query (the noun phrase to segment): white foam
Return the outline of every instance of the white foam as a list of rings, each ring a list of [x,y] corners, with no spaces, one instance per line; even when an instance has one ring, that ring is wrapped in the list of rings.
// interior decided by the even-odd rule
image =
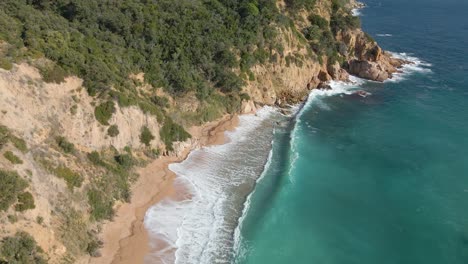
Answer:
[[[363,8],[355,8],[351,10],[351,13],[352,15],[357,17],[358,16],[362,16],[361,9]]]
[[[243,252],[248,249],[242,249],[240,248],[241,244],[241,237],[242,239],[241,233],[242,225],[247,214],[250,208],[252,196],[254,192],[251,192],[247,197],[246,201],[245,201],[241,216],[239,219],[239,223],[236,228],[234,232],[234,244],[233,248],[234,252],[238,254],[242,259],[242,255],[246,252]],[[268,156],[267,162],[264,167],[264,169],[262,173],[258,179],[256,180],[256,184],[257,184],[263,180],[265,176],[267,170],[270,165],[271,165],[272,161],[273,149],[271,149]],[[271,143],[273,144],[273,140]]]
[[[291,134],[291,151],[292,155],[290,157],[289,175],[291,175],[291,170],[295,168],[295,164],[299,158],[298,153],[296,150],[297,146],[297,130],[301,121],[300,117],[306,109],[315,104],[320,103],[322,98],[343,94],[352,94],[354,89],[355,90],[366,81],[357,77],[350,76],[350,82],[334,81],[330,81],[331,90],[325,90],[315,89],[311,91],[305,104],[302,108],[296,108],[297,113],[296,116],[296,124]],[[241,245],[241,231],[244,220],[249,210],[254,192],[249,194],[244,205],[243,213],[239,220],[239,224],[235,231],[235,236],[234,249],[238,257],[241,259],[249,251],[248,245]],[[263,172],[257,181],[257,184],[263,179],[266,172],[271,163],[272,151],[271,149],[268,161]],[[287,179],[292,183],[294,179],[290,178]]]
[[[398,73],[394,73],[392,78],[385,81],[386,82],[399,82],[406,79],[409,76],[415,73],[419,73],[426,74],[432,73],[432,71],[429,67],[433,65],[422,60],[407,53],[401,53],[389,52],[395,58],[396,58],[411,62],[408,64],[404,64]]]
[[[264,107],[254,115],[241,116],[239,125],[235,131],[226,133],[231,142],[223,145],[207,147],[191,152],[187,159],[181,163],[170,164],[169,168],[177,174],[174,184],[176,189],[187,190],[188,195],[176,201],[167,199],[155,205],[148,210],[145,217],[145,226],[153,239],[152,246],[161,250],[151,255],[163,263],[213,263],[226,257],[221,254],[232,251],[233,242],[231,237],[236,226],[232,221],[225,220],[227,215],[236,215],[235,221],[241,212],[235,213],[236,208],[232,203],[233,190],[244,184],[248,180],[255,181],[259,172],[255,171],[255,164],[264,164],[264,157],[253,149],[250,157],[232,156],[235,151],[241,152],[239,145],[248,140],[252,140],[252,132],[260,126],[262,122],[278,111],[273,107]],[[240,163],[244,158],[249,158],[245,166],[233,165],[238,161],[226,162],[238,158]],[[269,141],[259,144],[268,145]],[[243,144],[248,145],[249,141]]]
[[[390,34],[376,34],[377,36],[382,37],[391,37],[394,35]]]

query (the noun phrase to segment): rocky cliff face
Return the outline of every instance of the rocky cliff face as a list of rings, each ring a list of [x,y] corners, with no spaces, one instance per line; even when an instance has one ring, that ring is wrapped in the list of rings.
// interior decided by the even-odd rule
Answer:
[[[390,54],[382,50],[374,40],[367,34],[360,29],[355,29],[357,30],[342,31],[337,34],[337,40],[342,42],[345,46],[343,48],[342,54],[347,57],[348,61],[344,68],[351,74],[362,78],[381,82],[387,79],[392,78],[392,74],[398,71],[399,68],[406,62],[400,59],[392,58]]]
[[[358,28],[341,30],[334,36],[339,46],[339,53],[344,59],[343,65],[338,62],[328,63],[329,58],[323,57],[322,63],[307,56],[307,49],[301,38],[291,30],[283,30],[280,35],[279,40],[284,47],[284,53],[280,54],[274,51],[273,55],[277,61],[255,66],[252,70],[256,79],[248,81],[245,90],[253,100],[244,103],[243,112],[248,112],[255,108],[254,103],[260,104],[279,105],[283,106],[288,103],[296,103],[304,99],[310,90],[317,88],[322,89],[328,88],[327,82],[333,80],[347,81],[350,74],[365,79],[381,82],[392,77],[392,74],[398,72],[402,65],[409,62],[394,58],[388,53],[382,50],[379,46],[369,35]],[[312,12],[325,19],[330,23],[332,16],[331,1],[319,0]],[[308,24],[304,22],[309,14],[302,12],[296,26],[299,30]],[[365,7],[362,3],[352,0],[347,5],[348,9]],[[299,58],[299,63],[291,63],[287,61],[290,57]],[[285,4],[279,0],[278,7],[285,12]]]
[[[0,112],[0,122],[17,131],[21,131],[27,141],[34,145],[44,144],[49,137],[60,136],[65,137],[73,143],[88,151],[97,150],[111,146],[121,150],[127,146],[134,148],[144,147],[139,138],[141,127],[146,126],[153,132],[159,131],[160,126],[154,116],[144,113],[137,107],[120,108],[117,104],[115,113],[109,121],[109,125],[117,125],[119,129],[118,136],[109,136],[106,128],[95,119],[93,103],[94,99],[88,95],[79,78],[74,77],[68,78],[63,84],[50,84],[43,81],[37,69],[25,64],[15,66],[10,72],[0,71]],[[160,141],[158,133],[154,133],[155,140],[151,142],[155,148]]]

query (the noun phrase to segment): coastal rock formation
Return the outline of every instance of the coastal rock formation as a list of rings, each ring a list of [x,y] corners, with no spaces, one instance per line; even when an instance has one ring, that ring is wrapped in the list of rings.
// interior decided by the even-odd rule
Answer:
[[[345,81],[349,79],[349,75],[347,71],[341,67],[339,63],[337,62],[333,63],[335,64],[331,64],[327,66],[327,70],[329,75],[334,79],[336,80]]]
[[[381,64],[374,62],[362,60],[352,60],[348,62],[349,66],[348,67],[348,71],[352,74],[362,78],[381,82],[389,78],[390,73],[381,66]]]
[[[382,50],[375,41],[374,39],[360,29],[348,30],[340,31],[337,35],[337,40],[341,42],[345,48],[347,57],[348,59],[345,68],[350,74],[355,75],[362,78],[381,82],[392,77],[392,74],[398,72],[398,69],[402,67],[402,65],[409,62],[400,59],[394,58],[389,53]]]

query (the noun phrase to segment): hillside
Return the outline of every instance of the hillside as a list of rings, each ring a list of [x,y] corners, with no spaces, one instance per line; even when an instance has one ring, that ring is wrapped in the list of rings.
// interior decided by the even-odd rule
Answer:
[[[24,263],[87,263],[91,258],[100,256],[102,224],[113,219],[116,207],[132,200],[131,186],[138,178],[137,169],[162,156],[180,156],[184,151],[204,144],[199,134],[194,132],[206,129],[206,123],[236,114],[252,112],[263,105],[283,105],[303,101],[311,89],[326,89],[329,80],[347,80],[350,74],[378,81],[388,79],[404,62],[392,58],[380,48],[372,38],[361,30],[359,18],[352,16],[351,9],[360,5],[344,0],[160,0],[116,0],[6,0],[0,2],[0,222],[0,261]]]

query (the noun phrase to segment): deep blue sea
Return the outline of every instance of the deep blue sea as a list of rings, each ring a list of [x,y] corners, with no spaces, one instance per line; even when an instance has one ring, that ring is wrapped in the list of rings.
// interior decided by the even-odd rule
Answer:
[[[308,263],[333,264],[468,264],[468,0],[366,0],[367,7],[360,11],[364,30],[371,34],[383,48],[418,62],[393,81],[382,84],[367,82],[348,87],[337,83],[333,85],[340,89],[364,89],[373,94],[365,99],[345,92],[334,95],[313,94],[295,120],[284,124],[275,130],[270,161],[246,203],[247,207],[236,232],[236,264]]]

